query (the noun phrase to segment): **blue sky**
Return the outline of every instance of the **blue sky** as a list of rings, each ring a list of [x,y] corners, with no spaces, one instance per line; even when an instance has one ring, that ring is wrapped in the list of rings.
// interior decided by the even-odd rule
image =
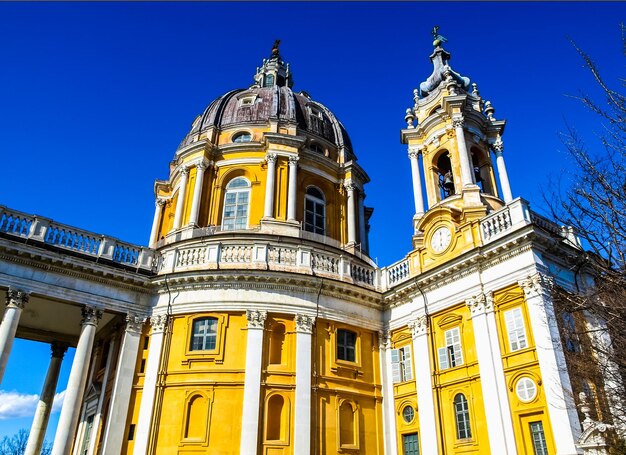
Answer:
[[[571,37],[599,63],[604,78],[618,88],[624,62],[619,25],[626,13],[625,3],[519,3],[475,2],[453,3],[327,3],[71,3],[0,3],[0,156],[3,170],[0,199],[2,205],[139,244],[146,244],[154,211],[153,181],[168,177],[168,164],[194,118],[214,99],[229,90],[250,86],[255,69],[268,54],[275,39],[282,39],[281,54],[291,65],[297,90],[306,90],[314,99],[328,106],[347,127],[360,163],[373,180],[366,188],[366,205],[374,207],[370,240],[372,255],[383,266],[401,259],[411,247],[412,189],[406,147],[398,142],[405,109],[412,105],[412,90],[430,75],[431,27],[440,24],[453,69],[477,83],[483,98],[493,101],[498,119],[506,118],[505,157],[514,195],[528,199],[534,209],[541,210],[541,195],[551,176],[568,176],[567,161],[558,135],[567,122],[578,127],[591,144],[601,127],[571,94],[601,95],[567,37]],[[39,394],[49,356],[49,346],[20,341],[15,345],[0,393]],[[0,437],[30,426],[30,417],[8,418],[0,402]],[[58,391],[64,390],[73,352],[68,354]],[[57,412],[50,423],[55,428]]]

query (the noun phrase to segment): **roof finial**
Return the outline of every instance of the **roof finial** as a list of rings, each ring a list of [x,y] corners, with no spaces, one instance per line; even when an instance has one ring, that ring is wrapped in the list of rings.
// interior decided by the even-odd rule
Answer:
[[[280,57],[279,51],[280,39],[276,39],[273,44],[271,53],[270,58],[271,59],[279,59]]]
[[[444,36],[440,35],[438,31],[440,27],[441,26],[435,25],[432,30],[431,32],[433,37],[433,46],[436,47],[440,46],[442,43],[447,42],[447,40]]]

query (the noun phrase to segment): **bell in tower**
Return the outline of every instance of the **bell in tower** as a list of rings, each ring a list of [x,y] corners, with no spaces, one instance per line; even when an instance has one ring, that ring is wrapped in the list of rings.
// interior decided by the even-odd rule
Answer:
[[[483,100],[475,83],[450,67],[451,54],[441,46],[448,40],[439,33],[439,26],[432,30],[434,51],[429,57],[433,67],[432,73],[413,93],[414,106],[406,111],[405,119],[407,126],[401,133],[402,143],[407,144],[411,163],[415,205],[414,227],[415,235],[414,242],[420,243],[433,212],[446,212],[458,225],[478,219],[510,202],[512,198],[502,154],[502,136],[506,121],[494,118],[495,111],[490,102]],[[495,160],[501,185],[498,189],[494,167]],[[422,189],[422,180],[426,191],[424,196]]]

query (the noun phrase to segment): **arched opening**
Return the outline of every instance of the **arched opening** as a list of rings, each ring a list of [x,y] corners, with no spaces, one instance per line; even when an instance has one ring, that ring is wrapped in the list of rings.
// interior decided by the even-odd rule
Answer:
[[[452,166],[449,153],[445,151],[439,155],[435,163],[438,181],[439,190],[439,200],[442,200],[455,194],[455,187],[454,176],[452,170]]]
[[[345,400],[340,406],[339,412],[340,428],[340,446],[356,446],[355,436],[356,434],[355,427],[355,413],[352,404]]]
[[[457,439],[468,439],[472,437],[471,432],[470,420],[468,403],[464,395],[460,393],[454,397],[454,406],[455,418],[457,434]]]
[[[481,188],[481,192],[495,196],[495,193],[493,185],[493,175],[491,163],[487,155],[477,147],[472,147],[470,150],[471,160],[473,168],[473,178],[475,183]]]
[[[206,417],[208,413],[208,402],[207,398],[199,394],[198,394],[191,397],[187,402],[185,420],[185,426],[183,436],[186,439],[203,440],[206,428]]]
[[[326,207],[325,199],[324,195],[320,189],[316,187],[310,187],[306,189],[305,202],[305,211],[304,230],[318,234],[325,235],[326,231],[325,227],[326,223],[325,217],[326,215],[325,211]]]
[[[284,428],[285,402],[284,398],[280,395],[276,394],[271,396],[267,402],[266,425],[266,440],[270,441],[283,440],[286,433]]]
[[[226,192],[224,198],[224,204],[222,226],[222,230],[235,230],[246,229],[248,224],[248,219],[250,196],[250,183],[245,177],[236,177],[229,182],[226,187]]]
[[[270,336],[269,357],[269,363],[272,364],[278,365],[282,364],[284,344],[285,342],[285,326],[282,324],[277,324],[272,328]]]

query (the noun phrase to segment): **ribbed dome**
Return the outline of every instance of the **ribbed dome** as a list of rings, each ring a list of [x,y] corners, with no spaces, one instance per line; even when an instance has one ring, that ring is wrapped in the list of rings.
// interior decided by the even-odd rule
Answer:
[[[220,130],[236,126],[259,125],[267,124],[271,121],[277,121],[282,125],[296,125],[298,129],[298,134],[307,133],[318,136],[334,144],[339,148],[343,148],[347,155],[352,155],[352,146],[346,130],[328,108],[321,104],[312,100],[305,92],[295,93],[289,87],[275,85],[271,87],[262,87],[254,86],[246,90],[240,89],[231,91],[213,101],[205,110],[200,119],[199,118],[178,148],[185,146],[192,142],[194,137],[211,127],[215,127]]]

